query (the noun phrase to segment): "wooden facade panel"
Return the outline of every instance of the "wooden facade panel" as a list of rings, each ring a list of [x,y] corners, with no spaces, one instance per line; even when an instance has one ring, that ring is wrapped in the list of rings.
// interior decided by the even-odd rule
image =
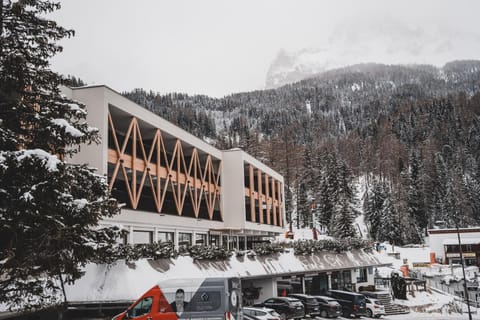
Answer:
[[[250,164],[248,166],[248,176],[249,186],[244,186],[244,193],[246,198],[249,198],[250,204],[250,218],[252,222],[264,223],[270,225],[279,226],[283,226],[281,192],[282,183]],[[266,221],[264,221],[263,214],[263,206],[266,205]],[[257,188],[255,192],[255,175],[257,178],[256,184]],[[256,213],[259,214],[258,222],[256,218]]]
[[[108,162],[112,164],[114,168],[110,177],[109,188],[111,192],[115,182],[119,179],[118,172],[122,172],[123,180],[132,208],[136,209],[141,199],[142,191],[147,180],[153,196],[153,201],[157,212],[161,212],[167,191],[171,192],[178,215],[182,215],[187,193],[189,194],[195,217],[198,217],[202,202],[207,206],[209,219],[213,219],[215,208],[220,203],[221,191],[220,183],[221,167],[221,161],[216,171],[210,154],[203,167],[198,155],[198,150],[194,148],[188,164],[184,154],[181,141],[177,139],[173,150],[167,150],[164,144],[161,131],[157,128],[153,141],[147,154],[143,140],[140,127],[136,118],[132,117],[126,133],[121,144],[118,138],[113,119],[109,113],[109,129],[112,134],[114,149],[108,149]],[[128,144],[132,145],[130,153],[125,153]],[[137,172],[141,172],[141,179],[137,182]],[[156,163],[151,161],[154,153],[156,157]],[[223,220],[222,214],[220,209],[220,215]],[[127,170],[132,173],[129,176]],[[137,157],[140,152],[141,157]]]

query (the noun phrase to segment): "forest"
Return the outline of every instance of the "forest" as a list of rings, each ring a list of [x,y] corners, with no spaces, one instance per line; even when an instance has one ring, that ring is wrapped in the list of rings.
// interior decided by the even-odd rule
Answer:
[[[427,65],[398,65],[362,64],[325,72],[299,82],[274,89],[233,94],[220,98],[179,93],[164,94],[138,89],[122,93],[130,99],[221,149],[240,147],[282,174],[285,179],[285,198],[288,222],[299,227],[316,227],[341,238],[355,233],[352,223],[362,207],[371,238],[378,240],[389,240],[399,244],[421,242],[427,230],[439,221],[450,227],[479,225],[480,219],[480,61],[453,61],[440,68]],[[359,197],[354,189],[360,178],[367,190]]]

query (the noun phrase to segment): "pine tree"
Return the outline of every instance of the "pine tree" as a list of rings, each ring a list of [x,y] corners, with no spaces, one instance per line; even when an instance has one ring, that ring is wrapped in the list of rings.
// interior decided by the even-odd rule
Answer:
[[[302,228],[309,227],[311,223],[311,217],[310,202],[308,198],[306,187],[306,183],[300,183],[299,188],[298,186],[297,211],[297,225],[298,225]]]
[[[385,192],[385,184],[381,182],[376,179],[374,179],[372,183],[372,188],[368,191],[368,195],[364,203],[364,210],[365,220],[369,230],[370,237],[375,240],[379,240],[378,239],[379,232],[382,226],[382,221],[381,221],[383,206],[386,197]]]
[[[337,201],[338,192],[337,171],[336,160],[333,154],[325,155],[321,172],[321,176],[319,190],[319,194],[317,202],[318,204],[317,212],[318,214],[318,220],[319,224],[325,228],[329,228],[335,211],[335,204]]]
[[[344,197],[340,197],[340,202],[336,204],[335,209],[336,209],[335,218],[333,219],[331,224],[332,234],[335,238],[341,239],[348,238],[353,238],[357,237],[356,231],[353,226],[354,219],[354,215],[352,211],[351,205],[348,199]]]
[[[422,190],[423,190],[421,178],[422,172],[422,164],[418,150],[413,150],[410,156],[409,163],[408,179],[407,183],[408,197],[408,205],[407,203],[410,218],[414,220],[417,224],[420,229],[419,231],[427,228],[428,224],[428,218],[425,206],[424,205]]]
[[[402,225],[401,225],[398,213],[395,209],[392,197],[391,190],[387,190],[382,210],[382,214],[381,221],[382,228],[379,229],[378,238],[379,241],[388,241],[392,244],[396,244],[397,245],[402,244]]]
[[[84,106],[61,95],[59,88],[61,77],[50,70],[48,60],[62,49],[55,43],[61,39],[73,35],[73,31],[62,28],[53,21],[45,19],[45,15],[59,8],[59,4],[38,0],[2,1],[1,21],[0,78],[0,282],[0,302],[13,309],[37,308],[67,300],[63,284],[73,282],[82,275],[81,267],[96,258],[98,252],[111,246],[116,235],[114,229],[98,227],[99,219],[118,213],[116,201],[110,198],[105,179],[86,166],[67,163],[65,159],[77,152],[80,144],[99,141],[98,132],[85,122],[86,114]]]
[[[353,189],[352,176],[349,168],[343,160],[338,160],[337,165],[337,177],[338,181],[337,185],[336,196],[337,201],[334,208],[334,213],[332,221],[332,228],[334,236],[338,238],[356,237],[356,233],[353,225],[354,219],[358,214],[356,208],[356,198]]]

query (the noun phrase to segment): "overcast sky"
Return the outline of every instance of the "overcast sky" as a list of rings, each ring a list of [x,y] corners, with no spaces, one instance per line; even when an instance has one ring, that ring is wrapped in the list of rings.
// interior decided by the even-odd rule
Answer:
[[[280,49],[296,53],[304,49],[322,50],[321,60],[327,55],[345,57],[345,64],[364,62],[403,63],[428,63],[441,66],[448,61],[456,59],[480,59],[480,1],[474,0],[362,0],[330,0],[290,0],[237,0],[138,0],[134,1],[116,0],[61,0],[62,8],[52,17],[62,25],[76,30],[75,37],[62,41],[65,50],[51,61],[53,69],[63,74],[72,74],[91,84],[105,84],[119,91],[141,88],[165,93],[173,91],[221,96],[232,93],[260,89],[264,87],[266,73]]]

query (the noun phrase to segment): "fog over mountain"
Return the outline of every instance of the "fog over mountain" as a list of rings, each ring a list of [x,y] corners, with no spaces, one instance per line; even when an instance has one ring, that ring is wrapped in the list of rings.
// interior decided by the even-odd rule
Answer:
[[[318,73],[350,65],[362,63],[403,64],[427,64],[440,67],[449,61],[461,59],[479,59],[480,55],[470,52],[480,52],[480,36],[468,31],[458,31],[437,26],[428,26],[409,25],[384,17],[367,22],[357,21],[352,21],[337,28],[328,39],[319,39],[318,46],[293,50],[280,49],[272,62],[266,75],[265,88],[275,88],[311,77]]]

